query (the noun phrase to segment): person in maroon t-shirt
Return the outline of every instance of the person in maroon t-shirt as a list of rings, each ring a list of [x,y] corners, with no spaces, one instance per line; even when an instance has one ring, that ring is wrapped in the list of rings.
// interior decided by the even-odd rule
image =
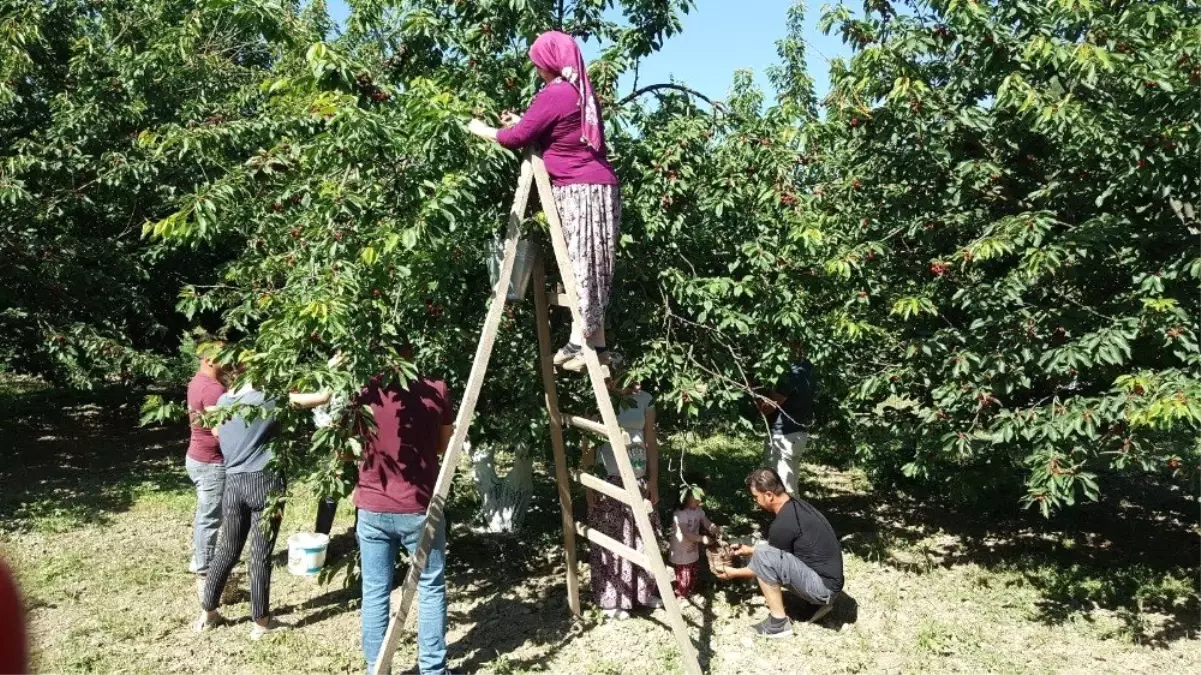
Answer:
[[[29,649],[27,638],[25,611],[12,573],[2,560],[0,560],[0,675],[16,675],[30,672],[28,660]]]
[[[187,473],[196,487],[197,499],[193,533],[193,553],[189,571],[204,576],[207,572],[208,566],[213,557],[217,537],[221,523],[221,510],[225,481],[225,468],[219,442],[212,429],[201,426],[199,419],[200,414],[215,407],[225,388],[220,380],[223,371],[215,359],[222,343],[213,341],[205,341],[198,344],[197,353],[200,359],[200,367],[189,383],[187,391],[187,404],[190,427],[190,438],[186,458]]]
[[[362,573],[362,645],[369,673],[373,671],[388,624],[394,568],[401,545],[413,554],[425,522],[442,457],[453,431],[452,401],[445,381],[419,376],[403,385],[392,373],[375,377],[356,397],[356,405],[371,407],[376,429],[364,434],[355,499],[358,510],[356,533],[360,549]],[[418,583],[418,663],[421,674],[445,672],[446,664],[445,522],[441,522]],[[291,395],[292,404],[312,408],[330,401],[329,392]],[[406,345],[397,351],[405,360],[412,360],[412,348]]]

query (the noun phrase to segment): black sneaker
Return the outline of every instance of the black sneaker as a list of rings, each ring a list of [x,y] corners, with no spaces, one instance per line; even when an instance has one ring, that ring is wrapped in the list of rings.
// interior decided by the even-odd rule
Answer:
[[[792,637],[792,632],[791,621],[784,619],[782,623],[774,622],[770,616],[768,618],[752,626],[750,631],[758,636],[770,639],[782,639]]]

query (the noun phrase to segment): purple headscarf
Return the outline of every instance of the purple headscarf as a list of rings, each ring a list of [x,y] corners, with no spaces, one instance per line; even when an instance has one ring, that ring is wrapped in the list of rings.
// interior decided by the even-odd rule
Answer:
[[[588,77],[586,66],[581,52],[575,41],[570,35],[557,31],[548,31],[540,35],[534,42],[529,51],[530,59],[536,66],[559,75],[561,79],[572,84],[578,90],[582,131],[581,142],[598,151],[602,149],[603,139],[595,96]]]

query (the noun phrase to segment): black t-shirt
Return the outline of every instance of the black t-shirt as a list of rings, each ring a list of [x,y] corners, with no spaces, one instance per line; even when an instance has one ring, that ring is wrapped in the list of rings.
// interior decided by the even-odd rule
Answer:
[[[775,516],[768,528],[766,539],[771,546],[794,555],[815,571],[831,591],[838,592],[842,590],[844,580],[842,554],[839,540],[828,520],[808,502],[794,498],[789,500]]]
[[[790,365],[789,371],[781,377],[775,388],[776,392],[786,398],[780,405],[780,409],[774,413],[771,426],[775,433],[788,434],[803,430],[811,423],[813,415],[813,404],[816,387],[813,370],[813,364],[806,359]]]

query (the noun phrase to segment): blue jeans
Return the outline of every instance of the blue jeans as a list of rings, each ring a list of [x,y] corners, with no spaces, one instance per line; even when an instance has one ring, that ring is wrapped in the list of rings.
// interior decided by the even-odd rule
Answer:
[[[222,519],[222,502],[225,484],[225,468],[223,463],[204,463],[187,456],[186,461],[187,474],[196,487],[197,501],[193,531],[193,566],[196,573],[205,574],[213,557],[217,538]]]
[[[390,602],[395,566],[401,544],[413,555],[425,520],[425,514],[388,514],[359,509],[356,533],[360,549],[362,573],[362,646],[369,673],[373,671],[389,622]],[[430,675],[443,673],[446,668],[446,588],[444,572],[445,556],[445,526],[444,521],[439,527],[417,586],[418,632],[418,664],[420,673]]]

